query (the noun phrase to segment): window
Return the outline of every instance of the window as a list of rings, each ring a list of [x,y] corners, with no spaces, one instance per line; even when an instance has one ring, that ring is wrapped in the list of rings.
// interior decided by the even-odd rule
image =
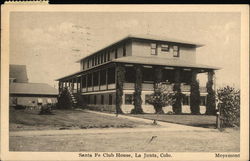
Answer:
[[[92,57],[92,68],[94,65],[94,57]]]
[[[104,95],[101,95],[101,103],[103,106],[104,102]]]
[[[206,106],[206,96],[201,96],[200,99],[200,105],[202,106]]]
[[[98,54],[97,58],[98,60],[97,59],[97,64],[100,64],[100,54]]]
[[[97,104],[96,101],[96,95],[94,95],[94,104],[96,105]]]
[[[173,56],[175,57],[179,57],[179,47],[177,46],[173,46]]]
[[[86,75],[83,75],[82,78],[82,88],[86,88]]]
[[[157,44],[155,43],[151,43],[151,55],[157,55]]]
[[[124,44],[123,47],[123,56],[126,56],[126,44]]]
[[[132,67],[126,67],[125,70],[125,82],[130,83],[134,83],[135,81],[135,69],[132,65]]]
[[[87,77],[87,86],[90,87],[92,86],[92,74],[88,74]]]
[[[145,95],[145,104],[148,105],[149,104],[148,101],[150,99],[151,95]]]
[[[87,103],[90,104],[90,95],[87,95]]]
[[[133,104],[133,94],[125,94],[125,103],[126,105],[130,105]]]
[[[115,68],[113,67],[109,68],[108,69],[108,84],[116,83],[115,82]]]
[[[105,85],[106,83],[106,70],[101,70],[100,73],[100,85]]]
[[[108,57],[107,55],[108,59],[107,57],[108,61],[110,61],[110,52],[108,50]]]
[[[144,68],[146,67],[142,68],[142,71],[143,75],[142,73],[143,81],[143,82],[148,83],[153,83],[154,81],[154,69],[152,68]]]
[[[87,62],[87,68],[89,68],[90,63],[90,59],[88,59]]]
[[[169,46],[166,44],[162,44],[161,47],[161,51],[165,52],[169,52]]]
[[[117,48],[115,50],[115,58],[117,58],[118,57]]]
[[[109,94],[109,105],[112,105],[112,94]]]
[[[183,101],[182,99],[183,105],[189,105],[189,96],[184,96]]]
[[[106,62],[107,54],[107,52],[105,52],[104,55],[104,62]]]
[[[97,60],[98,62],[97,58],[97,54],[95,57],[95,65],[97,65]]]
[[[93,86],[98,86],[99,78],[99,72],[94,72],[93,75]]]
[[[101,63],[103,63],[103,58],[104,54],[102,52],[101,57]]]

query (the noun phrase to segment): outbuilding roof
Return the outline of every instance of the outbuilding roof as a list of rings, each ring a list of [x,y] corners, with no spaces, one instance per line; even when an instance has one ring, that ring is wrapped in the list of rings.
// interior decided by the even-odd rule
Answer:
[[[49,85],[45,83],[10,83],[9,89],[9,93],[12,94],[25,94],[42,95],[56,95],[58,94],[58,90],[56,88],[52,87]]]

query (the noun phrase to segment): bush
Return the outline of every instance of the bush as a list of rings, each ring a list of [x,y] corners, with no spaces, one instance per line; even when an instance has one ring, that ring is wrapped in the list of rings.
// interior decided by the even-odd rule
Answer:
[[[217,101],[219,101],[218,106],[218,107],[220,110],[221,123],[222,127],[239,127],[240,125],[240,90],[237,90],[232,87],[228,86],[227,86],[217,90]]]
[[[42,115],[49,115],[53,114],[52,111],[53,105],[51,104],[44,104],[46,105],[42,105],[41,109],[39,114]]]
[[[167,105],[172,105],[175,101],[174,96],[173,98],[173,94],[169,93],[165,87],[160,83],[159,83],[155,85],[155,89],[154,93],[150,95],[148,100],[146,101],[150,104],[154,106],[155,112],[156,113],[164,113],[162,109],[162,107],[169,106]]]

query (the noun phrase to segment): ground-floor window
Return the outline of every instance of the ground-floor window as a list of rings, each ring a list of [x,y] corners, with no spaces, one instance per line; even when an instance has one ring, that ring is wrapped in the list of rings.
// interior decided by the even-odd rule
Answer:
[[[150,103],[148,102],[150,98],[150,95],[145,95],[145,104],[148,105]]]
[[[190,105],[189,99],[190,101],[190,96],[184,96],[182,102],[183,100],[183,105]]]
[[[109,94],[109,105],[112,105],[112,94]]]
[[[96,95],[94,95],[94,104],[98,104],[96,102]]]
[[[201,96],[200,99],[200,105],[202,106],[206,106],[206,96]]]
[[[101,103],[103,106],[104,102],[104,95],[101,95]]]
[[[125,104],[129,105],[132,104],[133,104],[133,94],[125,94]]]

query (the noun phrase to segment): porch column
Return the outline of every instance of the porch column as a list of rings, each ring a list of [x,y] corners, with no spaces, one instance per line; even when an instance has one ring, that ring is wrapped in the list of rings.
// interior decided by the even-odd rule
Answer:
[[[73,93],[74,85],[74,79],[72,77],[71,84],[71,90]]]
[[[216,109],[215,111],[216,106],[215,101],[216,101],[215,96],[215,92],[213,88],[213,84],[214,84],[213,80],[214,76],[214,72],[215,71],[211,70],[207,72],[208,76],[208,80],[206,85],[208,96],[207,94],[206,109],[206,114],[209,115],[215,115],[216,113]]]
[[[181,80],[180,78],[181,74],[181,70],[182,69],[179,68],[175,69],[175,79],[174,77],[175,82],[173,88],[174,95],[175,101],[173,105],[172,106],[173,112],[176,114],[181,114],[182,112],[182,100],[184,95],[181,92]]]
[[[78,77],[77,76],[75,79],[76,80],[76,84],[77,88],[76,90],[78,93],[79,87],[78,81],[79,81]]]
[[[194,114],[200,114],[200,98],[199,83],[197,80],[197,72],[198,74],[197,70],[192,70],[191,88],[190,99],[190,105],[191,113]]]
[[[131,113],[138,114],[143,113],[142,106],[141,108],[142,102],[141,96],[142,86],[142,65],[137,65],[133,66],[135,67],[135,76],[136,78],[135,80],[135,84],[134,88],[135,86],[134,99],[134,108],[131,112]]]
[[[154,69],[154,73],[152,73],[154,76],[154,91],[156,95],[157,89],[159,87],[158,84],[162,82],[162,68],[158,66],[155,66]],[[155,113],[159,114],[160,113],[164,113],[164,112],[161,107],[160,109],[155,107],[154,106],[155,112]]]
[[[58,85],[59,94],[60,94],[62,90],[61,87],[61,82],[59,80]]]
[[[123,90],[123,86],[125,78],[125,67],[121,64],[116,64],[116,74],[115,72],[116,78],[115,77],[116,81],[116,113],[118,114],[123,113],[121,109],[122,102]]]
[[[80,80],[80,93],[82,93],[82,82],[83,78],[82,80],[83,75],[81,75]]]

